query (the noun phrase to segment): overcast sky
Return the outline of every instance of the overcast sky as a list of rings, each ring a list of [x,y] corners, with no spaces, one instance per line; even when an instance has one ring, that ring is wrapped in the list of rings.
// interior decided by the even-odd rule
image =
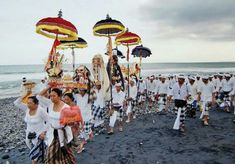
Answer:
[[[93,56],[98,53],[103,54],[106,50],[107,38],[93,36],[92,29],[95,23],[100,20],[105,19],[107,12],[114,19],[121,21],[131,31],[136,33],[141,36],[143,45],[150,48],[153,54],[150,58],[144,59],[144,62],[208,62],[235,61],[235,0],[91,0],[37,0],[0,0],[0,27],[1,31],[0,36],[0,58],[1,56],[0,65],[17,64],[43,64],[47,57],[53,42],[53,40],[35,33],[35,24],[41,19],[47,17],[56,17],[61,8],[63,12],[63,18],[71,22],[77,27],[79,36],[85,39],[88,43],[88,49],[76,49],[76,63],[90,63]],[[64,53],[69,63],[71,59],[71,51],[67,49]],[[120,47],[123,53],[126,54],[126,47]],[[138,60],[131,58],[132,62]]]

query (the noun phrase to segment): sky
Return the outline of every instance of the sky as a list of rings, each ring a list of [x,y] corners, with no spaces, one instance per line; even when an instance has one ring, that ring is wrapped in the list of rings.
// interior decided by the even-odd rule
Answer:
[[[0,48],[0,65],[44,64],[54,40],[40,35],[35,32],[37,22],[41,19],[47,17],[57,17],[58,11],[61,9],[63,13],[63,18],[73,23],[76,27],[78,31],[78,36],[84,38],[88,43],[88,48],[75,50],[76,58],[76,63],[90,63],[92,58],[96,54],[104,54],[106,51],[107,38],[94,36],[92,30],[93,26],[100,20],[105,19],[108,13],[114,19],[121,21],[130,31],[136,33],[141,37],[143,45],[151,49],[152,56],[142,60],[144,62],[218,62],[235,61],[235,0],[91,0],[42,0],[38,1],[34,0],[1,0],[0,3]],[[71,62],[71,50],[65,50],[60,53],[64,53],[68,63]],[[126,47],[121,46],[117,47],[126,55]],[[139,61],[139,59],[130,57],[132,62]],[[108,61],[105,55],[103,60]],[[125,62],[125,60],[120,60],[120,62]]]

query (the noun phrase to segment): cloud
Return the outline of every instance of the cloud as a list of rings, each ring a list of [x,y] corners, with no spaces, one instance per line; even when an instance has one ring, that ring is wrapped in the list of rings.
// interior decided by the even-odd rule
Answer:
[[[142,19],[150,21],[155,27],[155,34],[157,38],[183,38],[196,39],[218,41],[235,41],[235,0],[172,0],[152,0],[139,8],[142,12]]]

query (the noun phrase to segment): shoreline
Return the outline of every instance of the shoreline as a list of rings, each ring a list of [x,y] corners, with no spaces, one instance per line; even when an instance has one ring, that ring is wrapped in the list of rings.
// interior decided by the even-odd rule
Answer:
[[[207,127],[203,127],[199,118],[199,112],[197,112],[197,119],[186,118],[186,135],[182,135],[172,129],[175,117],[173,114],[169,113],[161,115],[155,113],[142,115],[129,124],[124,123],[124,132],[119,132],[115,131],[114,135],[110,136],[103,134],[94,137],[94,141],[90,142],[85,146],[86,150],[80,154],[76,154],[77,163],[91,164],[128,163],[148,163],[217,163],[235,163],[235,158],[234,154],[235,150],[235,129],[232,120],[235,116],[231,113],[229,114],[214,109],[210,111],[210,125]],[[2,132],[0,135],[0,164],[7,161],[2,157],[8,154],[9,158],[7,159],[10,163],[25,164],[31,163],[28,156],[29,151],[24,141],[25,135],[25,124],[23,120],[24,116],[24,112],[18,110],[13,104],[14,98],[8,98],[6,99],[0,100],[0,124],[3,128]]]

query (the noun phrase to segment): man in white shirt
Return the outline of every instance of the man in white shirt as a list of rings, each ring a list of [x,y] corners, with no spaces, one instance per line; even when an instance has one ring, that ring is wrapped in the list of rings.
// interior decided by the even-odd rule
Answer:
[[[222,102],[221,106],[224,110],[226,112],[230,112],[230,109],[229,109],[231,105],[230,96],[232,95],[233,87],[233,80],[232,82],[230,74],[225,74],[225,78],[222,82],[221,89],[221,97],[220,97]]]
[[[135,113],[136,100],[137,96],[137,86],[135,84],[135,80],[131,79],[130,80],[130,85],[129,89],[130,89],[129,97],[127,97],[127,100],[128,104],[126,113],[128,117],[128,119],[126,121],[128,124],[131,120],[131,118],[135,119],[136,118]]]
[[[151,76],[149,81],[147,85],[147,97],[148,95],[149,108],[152,109],[154,101],[155,101],[155,96],[156,86],[156,82],[154,80],[154,76]]]
[[[191,76],[187,79],[189,79],[189,83],[188,85],[190,89],[191,93],[191,99],[192,100],[188,101],[189,109],[190,107],[189,113],[189,117],[194,118],[196,118],[196,111],[198,104],[197,106],[198,96],[198,87],[196,83],[195,84],[196,78],[192,76]]]
[[[209,109],[214,103],[215,101],[215,89],[212,83],[209,83],[208,77],[207,76],[203,76],[205,77],[202,77],[203,82],[201,86],[199,88],[199,100],[201,100],[203,104],[202,107],[203,108],[202,111],[200,118],[201,119],[202,119],[204,125],[207,126],[208,126]]]
[[[95,88],[94,90],[96,94],[96,100],[94,102],[92,106],[92,114],[94,122],[94,127],[97,135],[99,132],[97,131],[101,131],[98,129],[101,129],[104,122],[105,108],[105,103],[103,91],[101,87],[102,87],[101,85],[101,81],[96,81],[95,84]]]
[[[178,78],[178,82],[174,84],[172,89],[170,93],[169,102],[173,97],[175,104],[175,114],[177,114],[177,117],[174,124],[173,129],[178,130],[180,130],[180,132],[184,132],[185,130],[185,122],[184,124],[185,118],[185,111],[187,103],[187,101],[186,101],[191,94],[190,91],[189,87],[185,84],[185,79],[184,75],[179,75]]]
[[[144,102],[146,101],[146,97],[147,87],[145,81],[144,82],[142,77],[140,77],[138,85],[138,101],[140,109],[143,109]]]
[[[109,125],[110,129],[108,133],[110,135],[114,133],[114,127],[117,120],[118,122],[119,130],[120,132],[123,131],[123,123],[122,125],[123,117],[123,106],[125,102],[125,94],[121,89],[121,83],[116,83],[115,86],[116,90],[113,90],[112,97],[112,109],[110,109],[110,120]]]
[[[161,113],[162,110],[166,110],[165,108],[167,96],[168,91],[169,87],[169,83],[167,81],[166,83],[166,78],[167,77],[163,76],[162,75],[161,80],[158,86],[157,87],[156,92],[158,96],[158,106],[159,110],[158,108],[157,111],[158,113],[158,109]]]
[[[219,75],[218,73],[218,79],[216,85],[216,100],[219,100],[220,97],[222,92],[221,90],[222,88],[222,83],[224,79],[223,76],[224,75],[220,73]]]

